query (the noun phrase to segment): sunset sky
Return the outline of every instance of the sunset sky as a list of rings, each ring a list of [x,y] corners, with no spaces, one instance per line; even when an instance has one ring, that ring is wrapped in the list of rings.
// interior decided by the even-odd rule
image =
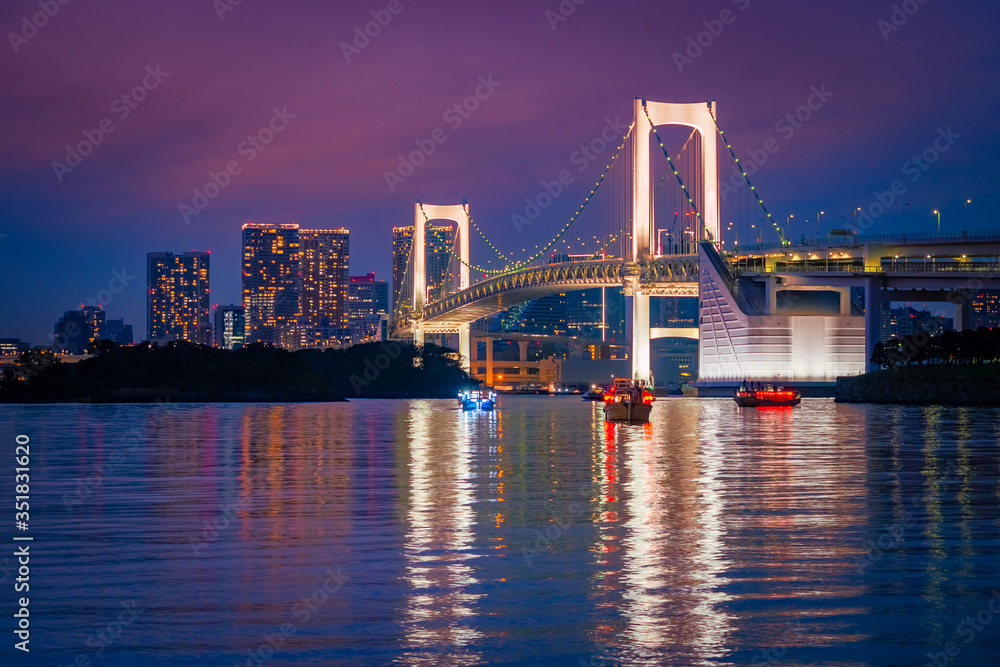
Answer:
[[[124,317],[140,340],[145,336],[145,255],[151,251],[212,250],[212,304],[240,302],[240,226],[247,222],[296,222],[306,227],[346,227],[352,231],[351,273],[390,279],[391,226],[411,223],[415,200],[443,204],[469,200],[478,223],[509,253],[551,237],[600,173],[596,164],[529,230],[515,235],[510,216],[569,164],[573,151],[601,133],[606,118],[630,120],[635,96],[663,102],[718,100],[719,120],[741,155],[775,136],[781,147],[754,178],[776,215],[814,216],[820,208],[847,217],[904,174],[902,166],[950,128],[955,142],[915,183],[908,183],[907,229],[933,232],[940,207],[943,229],[996,228],[1000,85],[1000,4],[987,0],[906,2],[885,1],[717,0],[702,2],[563,0],[496,2],[260,0],[179,0],[153,3],[118,0],[73,0],[28,29],[39,2],[9,0],[0,7],[0,171],[0,335],[45,344],[59,315],[106,289],[115,271],[135,278],[105,306],[110,317]],[[410,177],[390,190],[384,175],[438,127],[448,138]],[[232,161],[240,170],[203,211],[186,221],[179,208]],[[810,121],[785,139],[775,124],[824,86],[831,95]],[[52,166],[87,135],[101,141],[72,171]],[[479,108],[459,122],[444,113],[482,86],[492,81]],[[706,27],[723,28],[700,55],[678,65],[677,58]],[[373,13],[389,23],[364,48],[350,47]],[[279,111],[273,143],[259,150],[244,142],[270,123]],[[902,230],[902,202],[886,212],[887,227]],[[145,81],[141,102],[120,99]],[[729,24],[713,23],[729,11]]]

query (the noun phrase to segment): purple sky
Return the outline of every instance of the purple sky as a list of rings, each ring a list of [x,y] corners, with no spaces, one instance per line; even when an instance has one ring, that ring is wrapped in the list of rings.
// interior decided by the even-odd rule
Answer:
[[[245,0],[221,19],[212,0],[177,0],[168,3],[74,0],[26,40],[10,40],[39,9],[37,2],[11,0],[0,8],[0,76],[0,304],[0,336],[45,343],[59,314],[99,294],[122,269],[135,278],[105,305],[110,316],[125,317],[140,339],[145,334],[145,254],[150,251],[212,250],[212,303],[240,302],[240,226],[245,222],[292,222],[319,227],[345,226],[352,231],[351,273],[389,278],[392,225],[411,223],[414,200],[436,203],[470,201],[476,219],[508,253],[551,237],[599,174],[594,164],[541,220],[517,237],[509,217],[568,165],[571,153],[600,133],[606,117],[629,119],[636,95],[659,101],[718,100],[720,121],[739,151],[761,147],[781,118],[805,102],[813,85],[834,93],[827,103],[772,156],[754,180],[776,216],[812,217],[822,207],[835,222],[903,176],[902,164],[932,144],[940,128],[951,127],[961,138],[915,183],[908,182],[907,228],[930,232],[936,224],[930,209],[941,208],[944,229],[999,227],[990,215],[996,207],[1000,57],[1000,6],[994,1],[909,0],[916,12],[886,39],[877,22],[891,20],[894,3],[863,0],[818,3],[784,0],[690,2],[586,0],[553,28],[545,11],[559,12],[559,1],[439,2],[400,0],[401,12],[348,64],[340,46],[389,2]],[[383,175],[437,127],[444,127],[448,140],[392,193]],[[234,159],[242,172],[187,225],[178,207]],[[51,165],[107,117],[115,128],[61,183]],[[735,18],[700,56],[679,71],[672,55],[728,8]],[[475,91],[479,77],[491,77],[501,85],[457,130],[442,121],[443,112]],[[238,147],[285,108],[296,117],[249,163]],[[133,110],[115,102],[157,67],[168,74]],[[902,228],[901,201],[885,214],[888,229]],[[965,224],[962,202],[973,198]]]

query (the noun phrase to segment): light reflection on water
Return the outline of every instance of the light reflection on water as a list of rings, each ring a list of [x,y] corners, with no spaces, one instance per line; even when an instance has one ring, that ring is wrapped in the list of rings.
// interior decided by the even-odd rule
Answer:
[[[958,624],[985,608],[1000,581],[997,568],[1000,551],[1000,410],[847,406],[811,399],[794,409],[740,411],[729,400],[658,400],[648,426],[605,425],[598,404],[565,397],[505,397],[497,414],[463,413],[450,401],[368,401],[323,405],[36,406],[2,408],[0,434],[12,449],[15,433],[31,434],[34,550],[32,565],[32,664],[71,664],[81,654],[97,665],[236,665],[257,654],[265,664],[545,665],[924,664],[953,640],[960,649],[949,665],[997,664],[1000,658],[993,625],[966,642]],[[114,621],[123,600],[143,610],[97,654],[94,639]]]

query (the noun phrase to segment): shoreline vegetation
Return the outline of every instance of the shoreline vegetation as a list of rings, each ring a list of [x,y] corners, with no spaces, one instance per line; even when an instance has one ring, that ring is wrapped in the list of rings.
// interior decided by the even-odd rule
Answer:
[[[960,332],[948,331],[937,337],[921,332],[875,345],[870,362],[885,369],[851,377],[837,378],[835,397],[837,402],[924,405],[1000,406],[1000,329],[979,329]]]
[[[92,344],[93,357],[72,364],[59,362],[54,355],[32,350],[21,355],[17,369],[5,369],[0,379],[0,403],[33,403],[272,402],[329,402],[360,398],[452,398],[461,390],[479,383],[462,369],[458,355],[451,350],[430,344],[418,347],[394,342],[360,344],[346,349],[288,351],[257,343],[232,351],[180,341],[161,346],[145,344],[120,346],[108,340]]]

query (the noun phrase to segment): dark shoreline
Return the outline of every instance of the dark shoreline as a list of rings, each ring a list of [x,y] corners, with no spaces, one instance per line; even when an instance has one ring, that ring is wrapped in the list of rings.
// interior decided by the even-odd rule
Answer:
[[[939,365],[925,366],[907,366],[837,379],[835,398],[837,403],[862,403],[916,405],[977,406],[1000,407],[1000,364],[979,364],[958,366]]]

